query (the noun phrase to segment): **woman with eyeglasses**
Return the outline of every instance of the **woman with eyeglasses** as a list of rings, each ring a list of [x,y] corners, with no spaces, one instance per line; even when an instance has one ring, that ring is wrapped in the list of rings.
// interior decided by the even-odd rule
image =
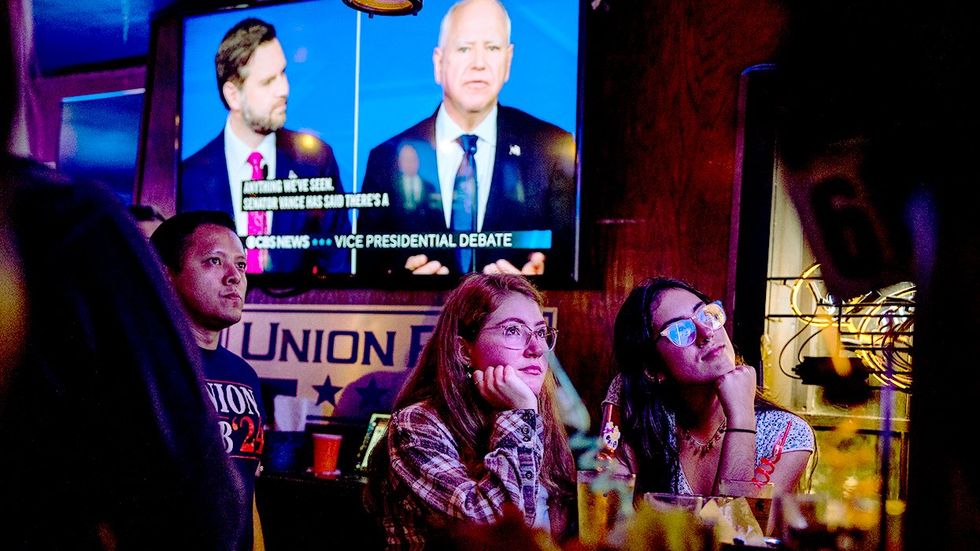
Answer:
[[[522,275],[471,274],[449,295],[419,360],[396,399],[387,435],[387,446],[378,446],[372,456],[366,500],[369,508],[381,513],[389,548],[422,548],[444,536],[444,530],[458,521],[488,524],[501,519],[506,503],[516,506],[528,526],[541,527],[561,539],[572,518],[575,466],[563,427],[555,413],[554,384],[546,354],[555,347],[557,331],[547,325],[541,309],[542,297]]]
[[[687,283],[669,278],[651,278],[640,283],[627,297],[616,318],[614,332],[614,355],[619,372],[611,383],[604,404],[604,435],[607,441],[605,454],[616,456],[611,466],[637,473],[636,492],[662,492],[679,494],[720,495],[721,480],[752,481],[746,497],[762,497],[769,482],[774,493],[796,491],[815,446],[813,431],[805,421],[762,396],[756,384],[756,372],[750,367],[738,364],[731,341],[724,328],[726,317],[723,307]],[[614,437],[621,431],[623,444],[617,448]]]

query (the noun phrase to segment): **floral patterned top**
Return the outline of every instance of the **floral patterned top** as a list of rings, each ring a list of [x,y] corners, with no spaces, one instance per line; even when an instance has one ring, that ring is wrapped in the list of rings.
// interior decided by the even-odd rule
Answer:
[[[813,452],[815,448],[815,438],[812,429],[807,422],[795,414],[780,410],[756,410],[756,468],[760,465],[763,458],[773,459],[777,442],[789,429],[782,447],[782,453],[803,450]],[[619,406],[622,389],[621,375],[617,374],[611,382],[603,403]],[[678,473],[673,482],[673,493],[690,495],[694,493],[685,476],[682,469],[678,469]],[[673,413],[668,417],[670,426],[669,437],[672,445],[677,447],[675,420]]]

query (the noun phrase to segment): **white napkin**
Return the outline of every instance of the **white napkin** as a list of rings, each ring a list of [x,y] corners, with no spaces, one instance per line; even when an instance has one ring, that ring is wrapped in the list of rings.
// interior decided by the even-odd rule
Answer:
[[[275,430],[282,431],[304,431],[306,427],[306,422],[308,414],[316,410],[312,400],[308,399],[278,395],[274,399],[274,424]]]

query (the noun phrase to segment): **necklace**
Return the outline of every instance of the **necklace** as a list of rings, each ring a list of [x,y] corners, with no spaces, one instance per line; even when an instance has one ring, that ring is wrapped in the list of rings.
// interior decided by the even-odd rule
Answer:
[[[694,455],[701,459],[711,451],[716,443],[721,439],[727,424],[727,422],[724,418],[708,441],[702,442],[697,439],[687,430],[678,426],[682,435],[691,448]]]

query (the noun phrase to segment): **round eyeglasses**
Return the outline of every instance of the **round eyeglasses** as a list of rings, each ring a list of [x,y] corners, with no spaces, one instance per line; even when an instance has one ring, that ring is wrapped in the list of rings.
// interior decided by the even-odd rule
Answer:
[[[503,338],[503,344],[507,349],[521,350],[528,347],[533,337],[544,343],[548,350],[553,350],[556,344],[558,330],[550,326],[540,327],[536,329],[531,329],[526,324],[511,322],[507,322],[500,325],[485,328],[485,330],[498,330]]]
[[[703,305],[697,309],[691,317],[674,321],[666,326],[659,334],[658,338],[665,337],[673,344],[678,347],[687,347],[694,343],[697,337],[697,329],[696,322],[713,331],[722,327],[727,319],[721,301],[716,301]]]

